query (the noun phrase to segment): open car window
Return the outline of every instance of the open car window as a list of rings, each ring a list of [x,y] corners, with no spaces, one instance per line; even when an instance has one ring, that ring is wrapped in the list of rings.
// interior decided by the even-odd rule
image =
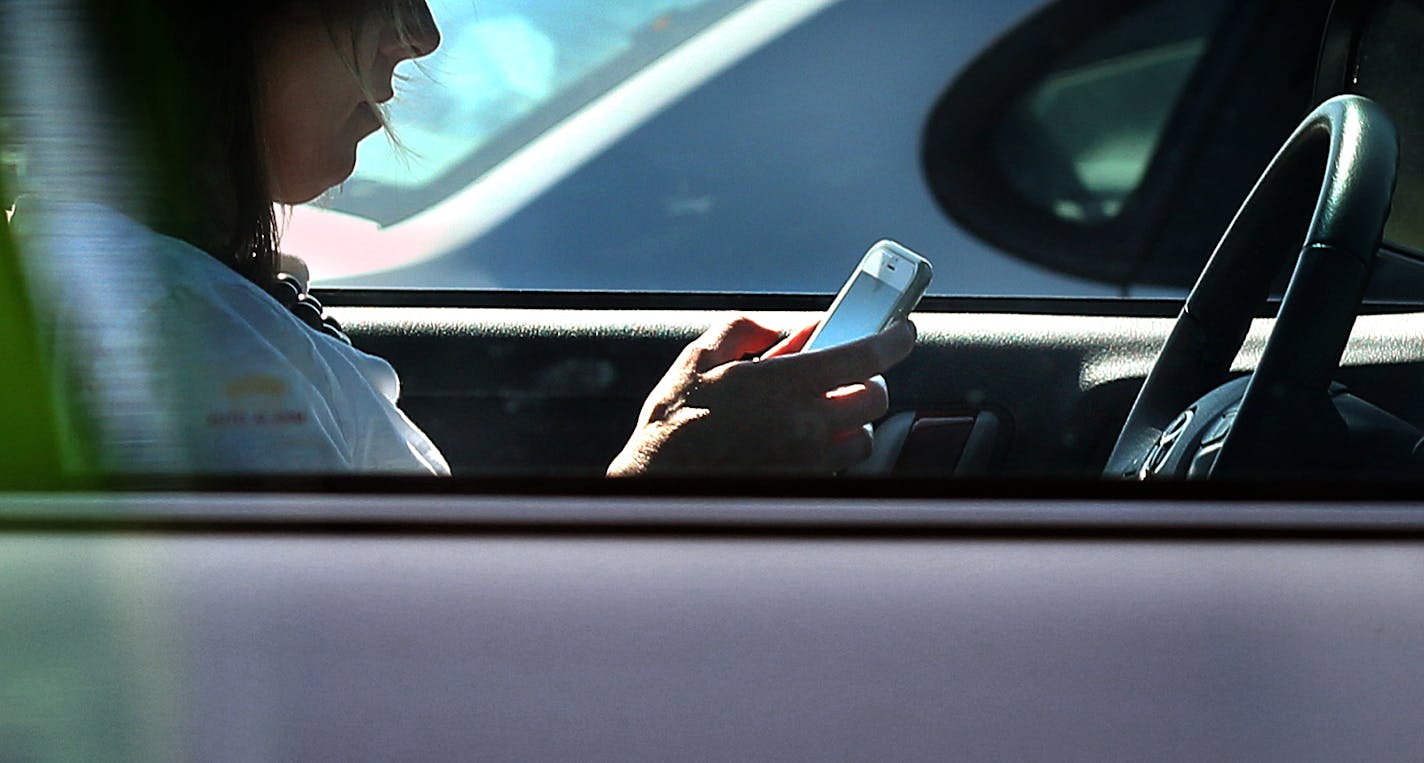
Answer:
[[[369,436],[372,428],[343,420],[317,385],[357,367],[360,383],[328,385],[382,411],[382,425],[428,433],[430,440],[384,440],[376,464],[446,451],[455,475],[600,476],[645,411],[644,400],[685,345],[735,311],[759,313],[772,334],[791,334],[817,318],[870,243],[892,237],[929,258],[936,273],[917,348],[892,374],[879,423],[904,434],[903,475],[1100,475],[1187,288],[1270,158],[1310,109],[1315,60],[1331,2],[1181,3],[1174,0],[1030,0],[977,3],[761,0],[614,4],[466,3],[455,0],[432,8],[446,40],[439,55],[407,68],[391,116],[405,148],[368,140],[345,187],[292,212],[281,246],[314,276],[290,294],[198,257],[209,269],[129,324],[106,325],[102,301],[145,297],[149,280],[190,272],[154,256],[139,263],[129,291],[96,266],[61,284],[90,289],[85,300],[38,300],[61,319],[81,310],[96,327],[80,360],[106,352],[130,363],[141,383],[183,362],[170,346],[200,333],[211,316],[190,301],[214,270],[274,322],[305,314],[301,351],[283,355],[296,380],[269,377],[262,363],[209,341],[194,388],[142,390],[163,402],[216,392],[222,407],[205,412],[193,441],[202,447],[263,428],[314,425],[327,443]],[[43,198],[46,150],[82,158],[85,172],[146,165],[112,135],[89,141],[86,88],[102,88],[47,51],[61,42],[33,36],[16,44],[28,73],[15,140],[0,149],[7,183]],[[1418,410],[1408,374],[1390,378],[1390,367],[1414,364],[1407,319],[1384,316],[1346,359],[1344,395],[1365,375],[1360,396],[1406,424],[1390,430],[1392,447],[1409,438]],[[1268,327],[1237,325],[1247,345],[1212,338],[1212,377],[1183,384],[1151,439],[1220,383],[1236,383],[1264,354]],[[1263,214],[1288,250],[1310,206]],[[1269,315],[1268,288],[1243,287],[1231,318]],[[329,339],[371,354],[347,363],[301,365],[333,347]],[[1417,282],[1373,263],[1379,284],[1407,295]],[[99,401],[99,414],[127,424],[138,419],[119,397]],[[1228,431],[1224,410],[1198,420],[1203,438]],[[363,462],[375,449],[347,448],[333,469]],[[59,217],[58,235],[83,244],[83,228]],[[723,360],[750,364],[771,342]],[[251,323],[213,321],[225,338]],[[295,457],[283,463],[293,471],[326,469]],[[1339,357],[1332,346],[1300,357]],[[126,227],[136,241],[158,233]]]

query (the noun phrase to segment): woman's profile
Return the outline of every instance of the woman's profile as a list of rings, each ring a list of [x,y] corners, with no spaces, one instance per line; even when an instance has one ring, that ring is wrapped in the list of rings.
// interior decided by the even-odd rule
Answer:
[[[91,412],[99,469],[124,472],[352,472],[449,474],[441,451],[398,409],[399,377],[391,365],[354,347],[295,276],[282,273],[280,207],[310,201],[343,182],[354,169],[357,143],[386,126],[381,105],[397,95],[396,65],[429,53],[441,43],[438,29],[424,0],[304,0],[196,3],[187,0],[83,2],[85,24],[69,31],[86,55],[96,113],[103,113],[102,150],[34,139],[38,182],[15,204],[14,226],[40,262],[33,268],[40,292],[51,296],[49,344],[67,389]],[[744,317],[713,328],[684,351],[647,401],[627,445],[608,468],[609,475],[720,473],[830,473],[865,456],[871,444],[863,425],[885,413],[887,392],[875,376],[909,354],[914,329],[903,322],[874,337],[823,352],[798,353],[812,326],[786,337]],[[32,111],[26,138],[60,129]],[[30,82],[11,83],[23,92],[44,67],[30,60]],[[35,57],[11,50],[14,61]]]

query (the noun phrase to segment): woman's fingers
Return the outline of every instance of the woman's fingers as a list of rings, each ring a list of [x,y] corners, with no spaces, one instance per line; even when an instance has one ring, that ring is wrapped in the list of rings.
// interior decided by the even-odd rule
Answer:
[[[826,394],[820,406],[831,430],[841,430],[859,426],[879,419],[888,411],[889,403],[888,391],[883,377],[876,376],[864,383],[839,388]]]
[[[721,326],[708,331],[691,346],[695,354],[696,370],[705,372],[749,355],[760,355],[782,338],[780,332],[762,325],[746,317],[738,317]]]
[[[813,352],[782,356],[768,361],[764,365],[767,373],[776,373],[783,377],[776,383],[785,383],[804,390],[824,391],[861,382],[888,369],[909,355],[914,346],[915,330],[907,321],[900,321],[878,334],[843,345]]]
[[[903,321],[872,337],[828,350],[796,353],[814,328],[806,327],[782,341],[779,333],[744,317],[711,330],[687,348],[648,398],[640,425],[609,469],[609,475],[704,473],[830,473],[863,460],[871,452],[872,436],[866,425],[887,413],[888,393],[878,374],[903,358],[914,347],[915,331]],[[761,355],[760,362],[737,362],[749,354]]]
[[[800,407],[785,411],[780,424],[772,423],[765,433],[765,438],[786,437],[791,444],[783,451],[807,454],[807,464],[819,463],[838,469],[860,461],[868,454],[871,440],[869,423],[882,417],[888,409],[888,395],[883,378],[877,377],[864,383],[840,388]]]
[[[778,343],[760,357],[765,359],[798,353],[802,350],[807,342],[818,326],[820,322],[815,322],[797,330]]]
[[[828,468],[832,472],[847,468],[863,461],[871,455],[873,444],[873,435],[868,427],[856,427],[856,428],[842,431],[833,436],[830,443],[826,449],[825,456]]]

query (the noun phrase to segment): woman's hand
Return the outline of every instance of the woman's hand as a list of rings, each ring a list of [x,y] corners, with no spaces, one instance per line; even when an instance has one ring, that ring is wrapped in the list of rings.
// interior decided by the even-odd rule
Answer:
[[[837,347],[798,355],[815,326],[807,326],[782,341],[780,333],[743,317],[711,330],[688,346],[649,396],[632,437],[607,471],[611,476],[722,474],[828,474],[863,460],[870,453],[871,435],[864,425],[884,415],[889,405],[884,381],[878,375],[909,355],[916,339],[913,325],[900,321],[875,336]]]

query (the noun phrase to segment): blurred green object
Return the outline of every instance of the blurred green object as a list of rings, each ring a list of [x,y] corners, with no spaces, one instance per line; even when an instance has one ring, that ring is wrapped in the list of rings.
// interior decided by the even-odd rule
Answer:
[[[0,489],[40,489],[57,487],[64,483],[64,441],[49,373],[44,364],[31,296],[26,287],[19,252],[7,222],[0,222],[0,423]],[[11,199],[10,173],[0,173],[0,199]],[[0,132],[0,145],[9,145],[4,134]]]

